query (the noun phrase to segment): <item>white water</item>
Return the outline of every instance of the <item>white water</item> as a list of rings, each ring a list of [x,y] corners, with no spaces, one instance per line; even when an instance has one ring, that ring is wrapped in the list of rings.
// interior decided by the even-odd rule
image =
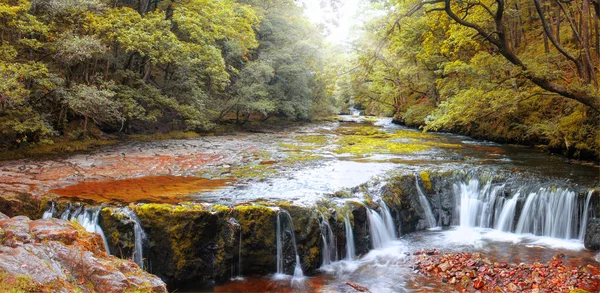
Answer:
[[[351,260],[355,258],[355,247],[353,234],[352,225],[351,225],[349,212],[347,212],[344,218],[344,224],[346,236],[346,260]]]
[[[466,184],[454,184],[454,188],[456,196],[455,217],[460,220],[456,223],[463,227],[492,227],[493,223],[497,222],[501,210],[505,200],[497,195],[504,186],[497,186],[492,188],[489,182],[480,190],[479,185],[479,181],[475,180],[471,180]]]
[[[277,213],[276,220],[276,239],[277,261],[277,271],[276,269],[277,274],[284,274],[283,269],[283,254],[282,241],[281,226],[280,213]]]
[[[47,219],[52,218],[54,213],[55,213],[55,205],[53,201],[51,204],[51,208],[44,212],[42,219]]]
[[[390,245],[390,244],[395,238],[394,234],[389,232],[393,230],[393,226],[389,227],[384,220],[382,216],[378,213],[368,208],[367,209],[367,217],[369,225],[369,231],[372,245],[373,249],[378,249],[386,247]],[[389,217],[391,218],[391,214]]]
[[[389,234],[393,240],[397,238],[396,228],[395,230],[394,222],[389,209],[385,202],[382,199],[381,203],[382,213],[382,217],[384,221],[387,231],[388,235]]]
[[[299,255],[297,249],[293,221],[289,213],[284,210],[280,210],[277,216],[277,256],[277,274],[280,275],[284,274],[283,265],[283,249],[282,245],[283,239],[282,231],[284,228],[283,224],[280,218],[280,214],[284,214],[288,221],[288,228],[290,232],[291,238],[291,242],[294,249],[296,263],[295,264],[294,271],[292,279],[292,283],[301,282],[304,278],[303,272]]]
[[[322,248],[322,262],[321,266],[325,266],[330,264],[338,259],[337,252],[334,235],[330,225],[327,218],[321,214],[322,221],[320,225],[322,242],[323,243]]]
[[[143,244],[147,237],[136,214],[130,208],[125,208],[121,210],[124,214],[128,216],[130,220],[134,222],[134,245],[133,260],[140,268],[145,269],[144,263],[143,250]]]
[[[583,208],[581,222],[580,220],[579,240],[583,241],[585,237],[586,228],[587,224],[589,207],[590,202],[593,192],[591,189],[588,193],[587,198],[585,204]]]
[[[588,217],[588,213],[591,196],[591,191],[585,201],[580,203],[576,193],[568,189],[558,188],[542,188],[528,194],[522,194],[522,190],[518,191],[508,199],[501,196],[504,185],[494,186],[489,182],[482,187],[477,179],[455,184],[454,189],[458,207],[454,209],[458,214],[460,227],[467,228],[471,227],[490,228],[506,232],[513,232],[519,234],[531,234],[539,236],[566,239],[574,239],[583,240]],[[517,204],[523,204],[521,211],[517,214]]]
[[[424,211],[425,216],[425,220],[427,224],[427,228],[434,228],[438,225],[436,225],[436,221],[432,211],[431,207],[420,186],[418,180],[418,178],[415,178],[416,183],[416,187],[419,194],[419,200],[420,204]]]
[[[73,212],[72,211],[70,206],[61,214],[60,219],[73,221],[77,222],[89,232],[96,233],[100,235],[103,241],[104,246],[107,253],[110,254],[110,252],[106,238],[102,229],[98,224],[98,220],[101,209],[99,208],[84,208],[81,206]],[[51,207],[44,213],[42,218],[45,219],[52,218],[56,212],[54,203],[52,203]]]
[[[508,200],[502,208],[500,215],[495,225],[495,229],[502,231],[509,232],[513,231],[513,224],[515,217],[516,210],[516,206],[520,196],[518,191],[512,198]]]
[[[530,193],[526,200],[515,232],[520,234],[525,233],[567,239],[574,238],[573,218],[577,213],[577,197],[575,192],[568,190],[559,188],[555,190],[541,188],[538,192]]]

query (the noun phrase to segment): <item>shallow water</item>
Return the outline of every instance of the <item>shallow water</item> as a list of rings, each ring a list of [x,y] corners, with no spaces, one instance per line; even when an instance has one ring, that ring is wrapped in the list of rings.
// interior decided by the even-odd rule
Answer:
[[[320,274],[310,277],[305,277],[302,282],[291,283],[290,277],[274,280],[271,276],[263,277],[246,277],[199,291],[177,291],[181,292],[265,292],[269,291],[286,292],[357,292],[345,282],[350,282],[366,287],[372,292],[451,292],[455,287],[441,283],[433,277],[425,277],[414,272],[411,268],[414,256],[408,253],[424,249],[437,249],[443,252],[476,252],[494,262],[523,263],[547,262],[558,254],[564,254],[563,262],[568,265],[581,266],[589,264],[597,267],[596,253],[585,250],[581,242],[574,240],[566,240],[501,232],[493,229],[451,227],[443,230],[417,232],[403,236],[384,248],[372,250],[357,260],[351,261],[345,260],[335,262],[322,268]]]

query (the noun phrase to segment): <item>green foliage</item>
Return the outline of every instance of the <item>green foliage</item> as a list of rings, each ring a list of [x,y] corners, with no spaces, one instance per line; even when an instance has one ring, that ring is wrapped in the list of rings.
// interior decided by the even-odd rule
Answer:
[[[0,87],[0,148],[14,148],[25,142],[35,142],[66,134],[68,125],[75,120],[84,119],[84,131],[91,122],[106,132],[205,131],[213,129],[216,122],[235,112],[242,122],[259,115],[263,118],[280,114],[296,120],[333,113],[325,79],[320,78],[323,67],[318,51],[322,48],[322,36],[306,19],[301,8],[292,1],[276,1],[269,4],[265,1],[203,0],[157,1],[145,6],[134,1],[76,0],[16,0],[0,2],[0,74],[4,79]]]
[[[443,9],[444,3],[428,4],[416,10],[417,1],[384,1],[385,12],[365,24],[363,36],[354,44],[358,53],[352,57],[352,70],[348,79],[335,89],[336,95],[351,105],[364,105],[367,113],[382,113],[393,111],[397,120],[408,125],[421,126],[426,130],[454,131],[499,141],[538,145],[576,157],[591,159],[600,157],[599,131],[597,127],[598,113],[570,98],[540,87],[531,77],[548,81],[580,96],[598,97],[600,93],[592,81],[598,78],[596,70],[587,82],[577,71],[573,63],[557,50],[544,35],[540,20],[527,9],[529,3],[519,0],[507,2],[503,17],[508,41],[508,48],[525,66],[518,66],[504,54],[498,54],[498,47],[490,44],[490,38],[478,36],[476,30],[453,21]],[[486,31],[497,32],[496,22],[489,15],[495,13],[494,3],[484,1],[473,5],[462,2],[452,3],[452,10],[461,12],[460,17]],[[558,43],[585,64],[586,50],[582,45],[586,32],[573,33],[569,21],[560,22],[561,37]],[[564,8],[562,17],[573,17],[581,6],[581,0],[569,4],[552,4],[550,15]],[[593,59],[593,66],[597,67],[598,59]],[[489,12],[485,7],[493,7]]]

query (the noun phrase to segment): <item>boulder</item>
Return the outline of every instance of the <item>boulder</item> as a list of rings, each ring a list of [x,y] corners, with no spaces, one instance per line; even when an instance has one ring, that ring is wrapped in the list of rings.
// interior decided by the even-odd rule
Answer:
[[[47,219],[33,221],[23,216],[8,218],[0,213],[0,292],[104,292],[108,293],[149,292],[167,293],[166,285],[157,277],[147,273],[130,261],[117,258],[106,254],[101,237],[97,234],[88,232],[77,223],[56,219]]]

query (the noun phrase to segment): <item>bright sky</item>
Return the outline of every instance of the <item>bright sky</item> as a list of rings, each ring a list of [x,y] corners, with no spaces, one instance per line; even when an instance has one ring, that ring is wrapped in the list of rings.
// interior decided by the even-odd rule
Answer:
[[[332,11],[329,7],[321,8],[320,2],[324,0],[302,0],[302,3],[306,6],[305,13],[308,17],[310,21],[316,24],[324,23],[331,33],[327,37],[328,40],[333,43],[342,44],[348,40],[353,25],[357,24],[358,17],[359,3],[362,0],[347,0],[341,1],[342,5],[337,13],[339,17],[336,17],[336,13]],[[325,23],[327,18],[333,18],[337,20],[338,24],[337,26]]]

